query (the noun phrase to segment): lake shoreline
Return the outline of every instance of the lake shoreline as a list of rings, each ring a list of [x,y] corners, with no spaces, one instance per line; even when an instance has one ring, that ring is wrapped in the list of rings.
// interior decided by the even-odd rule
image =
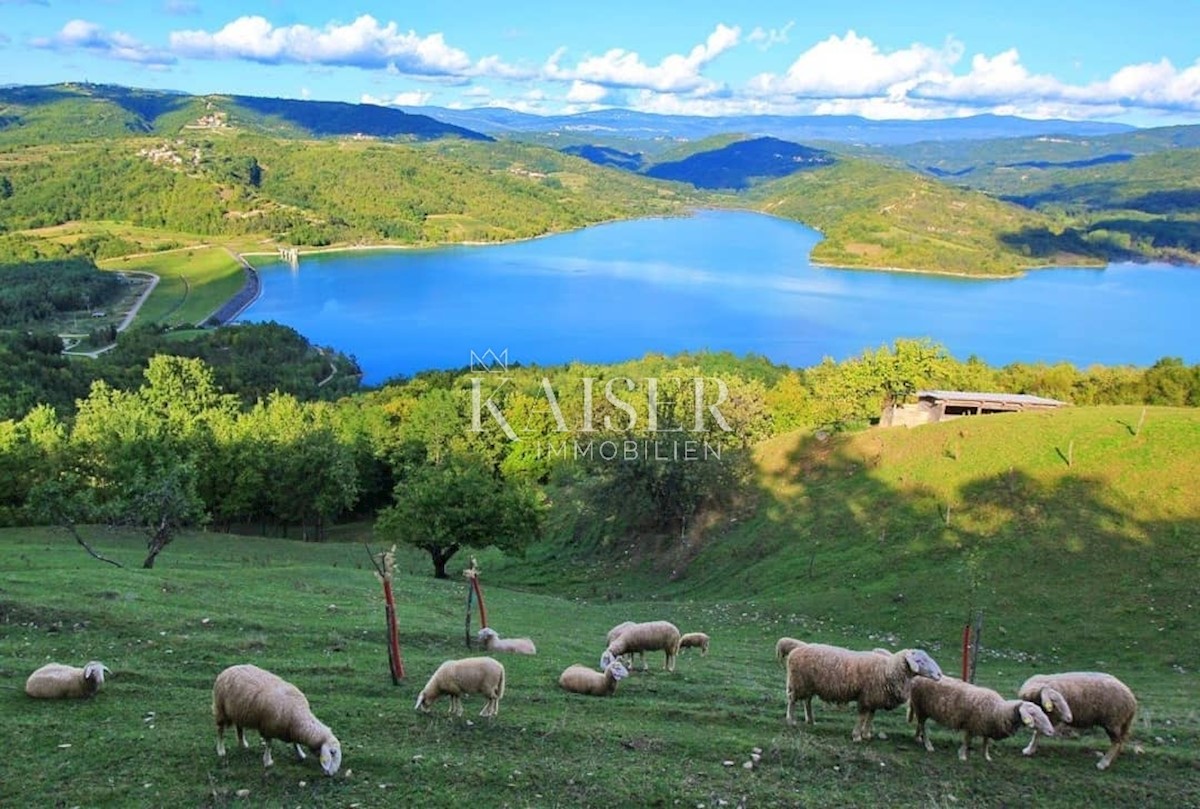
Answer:
[[[841,360],[900,338],[929,337],[956,356],[976,355],[995,366],[1013,362],[1067,362],[1078,365],[1150,364],[1166,355],[1186,354],[1200,339],[1187,305],[1200,291],[1200,275],[1181,268],[1098,267],[1083,274],[1068,266],[1018,274],[1019,283],[975,284],[962,281],[981,277],[957,273],[828,266],[811,261],[811,250],[824,236],[794,221],[743,210],[700,209],[689,217],[658,217],[618,221],[612,225],[494,245],[495,250],[420,250],[411,246],[359,245],[353,250],[320,250],[331,256],[291,272],[285,262],[264,262],[264,293],[243,319],[289,324],[319,345],[333,345],[357,358],[369,383],[432,368],[460,367],[489,350],[521,363],[613,362],[651,352],[667,354],[703,350],[755,353],[791,367],[808,367],[828,356]],[[988,276],[983,279],[1012,281],[1014,276]]]

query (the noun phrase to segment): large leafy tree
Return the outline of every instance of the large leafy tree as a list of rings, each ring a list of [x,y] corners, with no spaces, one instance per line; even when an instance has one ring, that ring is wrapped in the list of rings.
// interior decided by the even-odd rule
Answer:
[[[446,565],[460,549],[494,546],[505,552],[521,553],[528,543],[541,535],[542,507],[539,493],[534,487],[498,477],[485,462],[473,456],[459,454],[444,457],[439,464],[425,463],[414,465],[395,487],[394,505],[380,512],[375,528],[382,538],[415,546],[430,553],[436,578],[447,578]]]

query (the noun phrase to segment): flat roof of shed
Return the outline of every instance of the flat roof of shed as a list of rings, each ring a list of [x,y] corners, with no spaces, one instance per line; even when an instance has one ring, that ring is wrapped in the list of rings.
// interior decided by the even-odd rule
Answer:
[[[926,390],[917,392],[918,399],[930,399],[952,403],[959,402],[991,402],[1010,405],[1050,407],[1064,406],[1068,403],[1058,400],[1026,394],[1018,394],[991,392]]]

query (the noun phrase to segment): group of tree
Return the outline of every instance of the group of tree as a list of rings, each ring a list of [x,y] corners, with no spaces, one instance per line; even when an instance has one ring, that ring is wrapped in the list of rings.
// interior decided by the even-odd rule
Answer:
[[[0,377],[0,419],[18,419],[39,404],[51,405],[63,417],[70,417],[96,380],[118,389],[134,390],[143,382],[145,370],[153,357],[164,353],[203,360],[212,370],[215,382],[221,389],[235,394],[247,406],[277,391],[294,396],[300,401],[333,400],[359,390],[360,376],[355,360],[330,349],[319,349],[293,329],[274,322],[195,332],[186,338],[161,326],[139,326],[121,333],[117,347],[92,359],[64,356],[62,339],[54,332],[41,329],[0,332],[0,360],[8,371]],[[94,329],[93,347],[110,344],[114,335],[111,326]],[[330,379],[331,362],[338,370]]]
[[[376,519],[380,536],[426,550],[439,577],[459,548],[490,545],[518,552],[537,536],[547,513],[545,491],[577,487],[598,520],[617,517],[636,530],[683,537],[703,511],[728,507],[750,477],[749,449],[768,436],[800,428],[848,429],[871,422],[886,404],[906,400],[923,387],[1039,393],[1079,404],[1122,403],[1200,405],[1200,367],[1167,358],[1148,368],[1075,368],[1069,365],[1012,365],[995,369],[975,359],[959,362],[928,340],[902,340],[844,361],[795,370],[757,357],[725,354],[653,355],[620,364],[438,371],[332,401],[302,401],[290,393],[247,394],[235,375],[228,390],[217,380],[220,367],[196,357],[150,356],[136,383],[96,380],[74,409],[60,412],[43,403],[0,425],[0,523],[38,522],[135,524],[148,534],[148,566],[180,527],[203,524],[320,539],[339,518]],[[226,330],[230,340],[243,334],[241,328]]]

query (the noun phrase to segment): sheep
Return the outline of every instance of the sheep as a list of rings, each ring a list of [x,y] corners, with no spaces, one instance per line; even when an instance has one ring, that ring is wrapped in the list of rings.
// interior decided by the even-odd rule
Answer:
[[[314,717],[306,696],[296,687],[273,673],[251,664],[229,666],[218,675],[213,686],[212,707],[217,736],[216,752],[223,759],[226,754],[224,739],[225,730],[231,724],[235,726],[238,743],[244,748],[249,747],[244,730],[250,728],[258,732],[264,744],[263,767],[273,767],[271,743],[276,738],[293,745],[298,758],[304,760],[306,748],[319,755],[320,765],[325,774],[331,776],[339,770],[342,757],[340,743],[329,727]]]
[[[575,693],[599,696],[612,696],[615,692],[618,682],[628,676],[629,672],[620,660],[614,659],[602,673],[580,664],[572,665],[563,671],[559,679],[559,684],[563,689]]]
[[[91,661],[81,668],[55,663],[46,664],[28,676],[25,686],[25,692],[29,697],[54,699],[61,698],[90,698],[96,694],[104,682],[104,674],[112,672],[100,661]]]
[[[1111,742],[1110,748],[1097,764],[1098,769],[1105,770],[1112,764],[1130,735],[1137,708],[1137,700],[1131,689],[1117,678],[1107,673],[1091,672],[1069,672],[1050,675],[1036,675],[1026,680],[1017,693],[1021,698],[1039,702],[1051,718],[1056,729],[1066,726],[1082,730],[1100,725],[1104,728]],[[1038,732],[1037,728],[1023,753],[1030,757],[1036,750]]]
[[[680,649],[690,647],[695,647],[700,648],[702,656],[706,656],[709,648],[710,640],[709,636],[705,633],[701,632],[693,632],[682,635],[680,641]]]
[[[634,621],[624,621],[610,629],[606,637],[606,649],[624,630],[636,625]],[[622,662],[631,667],[634,661],[634,654],[625,654],[620,656]],[[639,652],[643,666],[645,669],[645,657],[644,652]]]
[[[608,646],[601,658],[601,667],[606,668],[613,659],[627,653],[661,650],[665,651],[664,669],[674,673],[675,660],[679,650],[681,634],[675,625],[666,621],[653,621],[634,625],[624,629]]]
[[[786,721],[791,726],[795,726],[794,707],[797,700],[804,700],[805,722],[813,725],[812,697],[817,695],[824,701],[836,703],[857,702],[859,716],[851,736],[855,742],[871,739],[874,711],[894,708],[906,701],[912,677],[922,676],[937,680],[942,676],[939,666],[925,651],[918,649],[901,650],[885,657],[872,651],[860,652],[829,645],[812,643],[802,645],[789,652],[787,659],[787,698]]]
[[[487,699],[479,716],[494,717],[498,712],[498,704],[505,692],[505,670],[502,664],[490,657],[475,657],[443,662],[433,674],[418,696],[415,709],[428,713],[431,704],[444,694],[450,697],[450,713],[457,717],[462,715],[461,699],[464,694],[479,693]]]
[[[519,654],[536,655],[536,648],[532,640],[528,638],[501,639],[496,631],[490,628],[483,628],[478,632],[477,640],[483,643],[488,652],[509,652]]]
[[[951,677],[944,677],[939,680],[915,678],[911,684],[907,720],[916,723],[916,740],[922,743],[928,752],[934,749],[925,726],[926,720],[931,718],[945,727],[963,732],[963,741],[958,753],[959,760],[966,761],[972,738],[977,735],[984,738],[984,757],[991,762],[990,745],[993,740],[1007,738],[1015,733],[1023,726],[1034,727],[1035,731],[1053,735],[1054,730],[1047,715],[1036,703],[1026,700],[1007,700],[996,691]]]
[[[800,646],[806,645],[804,642],[790,637],[780,637],[776,644],[776,659],[781,663],[785,663],[788,654],[794,649]]]

